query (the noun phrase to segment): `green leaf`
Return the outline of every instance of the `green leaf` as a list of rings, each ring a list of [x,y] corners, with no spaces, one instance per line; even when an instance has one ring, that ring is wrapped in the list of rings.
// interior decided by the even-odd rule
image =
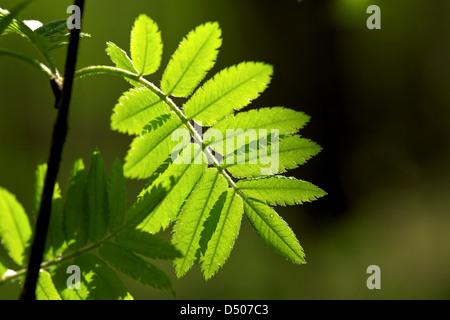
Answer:
[[[63,201],[61,195],[61,191],[57,182],[55,185],[53,196],[51,213],[45,249],[44,259],[49,260],[57,258],[67,247],[66,238],[63,226]],[[46,175],[47,169],[47,163],[40,163],[35,170],[35,183],[34,206],[34,213],[31,219],[36,220],[39,210]]]
[[[48,60],[47,52],[49,48],[50,44],[49,40],[43,36],[33,31],[34,30],[42,26],[42,24],[38,21],[23,21],[19,19],[12,19],[7,27],[6,31],[10,31],[18,34],[26,38],[31,41],[44,56]],[[7,23],[13,14],[14,10],[10,13],[5,11],[2,19],[0,22],[0,36],[2,33],[2,23]],[[17,7],[21,6],[20,3]]]
[[[169,106],[152,91],[146,88],[140,87],[142,88],[134,88],[126,92],[120,97],[118,102],[114,108],[111,118],[111,128],[120,132],[131,134],[140,134],[145,126],[152,120],[154,120],[163,115],[169,115],[171,114]]]
[[[7,269],[3,264],[1,260],[0,261],[0,282],[1,284],[1,280],[4,274],[6,273]]]
[[[149,133],[145,134],[141,137],[135,138],[131,144],[131,147],[126,157],[126,161],[124,168],[125,176],[129,178],[147,178],[164,162],[168,155],[170,155],[174,147],[178,145],[178,141],[172,141],[172,133],[183,125],[180,119],[173,115],[164,125]]]
[[[252,100],[257,98],[260,94],[268,86],[273,70],[272,66],[263,63],[251,62],[244,62],[221,71],[205,83],[203,87],[198,89],[188,102],[186,102],[183,109],[187,118],[194,120],[208,126],[212,125],[226,116],[232,114],[234,110],[238,110],[250,104]]]
[[[221,213],[226,201],[228,192],[223,192],[215,203],[203,225],[203,229],[201,233],[201,237],[199,241],[200,246],[196,253],[196,258],[195,262],[198,263],[207,250],[207,246],[215,231],[220,218]]]
[[[28,36],[28,32],[31,31],[35,30],[43,25],[42,22],[35,20],[26,20],[22,21],[22,20],[13,19],[9,25],[4,32],[4,34],[10,33],[15,33],[23,37],[27,38]],[[4,9],[0,9],[0,22],[5,16],[9,15],[9,11]],[[25,26],[26,28],[24,29],[21,27]]]
[[[86,185],[86,196],[87,206],[86,208],[89,219],[89,239],[94,242],[100,240],[107,230],[108,224],[108,202],[107,185],[105,177],[105,171],[102,157],[98,151],[95,151],[92,157],[91,164],[87,178]]]
[[[172,260],[178,257],[181,257],[181,253],[170,243],[163,239],[155,235],[150,234],[137,230],[130,230],[127,232],[122,232],[117,235],[115,239],[120,246],[126,249],[143,255],[150,258]]]
[[[52,274],[55,285],[63,300],[128,300],[133,299],[126,289],[115,271],[110,268],[105,261],[93,254],[87,253],[71,261],[59,264],[52,270]],[[70,289],[69,285],[75,285],[75,272],[67,267],[78,267],[80,272],[80,277],[79,288],[74,287]]]
[[[224,177],[218,173],[217,169],[208,169],[202,177],[193,191],[187,200],[180,213],[179,218],[173,229],[173,233],[172,242],[183,255],[183,257],[174,260],[177,277],[181,277],[186,273],[194,263],[196,253],[200,246],[201,234],[204,228],[204,223],[210,214],[211,210],[221,194],[227,190],[228,184]]]
[[[3,33],[9,26],[14,20],[17,15],[28,5],[35,0],[27,0],[22,2],[17,5],[9,12],[3,15],[2,19],[0,21],[0,37]]]
[[[223,167],[232,174],[235,178],[247,178],[258,177],[262,175],[271,175],[285,172],[288,170],[296,168],[300,165],[302,165],[315,155],[321,151],[321,147],[315,143],[307,139],[301,138],[297,135],[292,136],[280,137],[278,147],[274,144],[269,145],[267,142],[266,146],[260,143],[258,152],[249,152],[244,163],[238,163],[236,155],[230,155],[235,158],[233,164],[227,164],[228,160],[225,156]]]
[[[131,34],[131,41],[130,45],[131,57],[133,64],[139,75],[148,75],[156,72],[160,65],[162,53],[162,44],[161,35],[155,22],[146,15],[142,14],[135,21]]]
[[[247,198],[244,198],[244,213],[251,224],[265,244],[290,261],[298,264],[305,263],[303,250],[294,233],[284,220],[269,206],[259,201]]]
[[[148,285],[161,290],[167,290],[173,292],[170,279],[164,272],[146,260],[123,248],[111,243],[105,243],[100,247],[99,252],[102,257],[114,268],[126,274],[142,284]]]
[[[127,204],[126,183],[124,178],[122,165],[119,159],[116,158],[113,164],[109,178],[108,188],[109,218],[109,229],[112,233],[123,225],[125,213],[127,208]]]
[[[132,297],[127,290],[118,276],[103,260],[92,254],[86,254],[74,260],[75,265],[79,266],[82,273],[83,281],[87,286],[89,293],[87,300],[130,300]]]
[[[33,208],[32,217],[32,221],[35,222],[40,208],[40,205],[45,179],[47,168],[47,164],[45,163],[41,163],[36,167],[35,174],[35,183]]]
[[[52,201],[52,206],[48,232],[46,242],[45,254],[44,256],[46,260],[57,260],[59,255],[63,253],[63,252],[67,247],[66,237],[63,226],[64,225],[63,218],[63,202],[58,184],[56,184],[54,193]]]
[[[115,44],[111,42],[107,42],[107,47],[106,51],[110,58],[111,58],[112,62],[114,62],[117,68],[120,68],[131,72],[132,73],[136,74],[138,73],[135,68],[131,60],[128,56],[126,52]],[[132,84],[139,84],[138,82],[134,81],[133,80]],[[139,86],[141,85],[136,85]]]
[[[161,175],[154,182],[143,194],[142,198],[128,211],[127,216],[140,216],[142,221],[137,228],[143,231],[152,233],[156,233],[163,229],[167,228],[176,219],[179,212],[186,199],[201,177],[206,169],[206,163],[197,164],[193,161],[189,164],[173,164]],[[154,189],[158,190],[159,188],[163,188],[164,192],[157,204],[151,207],[152,211],[148,209],[148,203],[152,203],[155,192]]]
[[[303,127],[309,120],[309,116],[301,112],[281,107],[275,107],[271,108],[266,108],[254,109],[247,112],[241,112],[226,118],[220,121],[204,134],[205,137],[214,136],[215,140],[208,145],[213,146],[223,143],[223,149],[225,152],[227,143],[233,143],[235,146],[237,141],[245,136],[249,136],[248,132],[254,130],[258,138],[261,129],[272,130],[278,130],[279,135],[293,134]],[[215,135],[214,130],[220,131],[221,135]],[[226,154],[231,153],[231,150],[227,150]]]
[[[68,30],[67,27],[67,19],[62,19],[58,20],[52,21],[51,22],[44,24],[38,28],[34,30],[34,32],[44,37],[49,37],[59,33],[64,33]]]
[[[69,182],[64,209],[64,228],[68,244],[76,249],[84,246],[88,240],[89,218],[86,208],[85,198],[86,178],[87,174],[86,174],[83,161],[79,158],[74,163]]]
[[[0,238],[2,243],[9,255],[18,265],[23,266],[25,265],[27,258],[26,254],[31,238],[32,233],[29,220],[21,204],[16,200],[15,196],[6,190],[0,187]]]
[[[235,240],[237,237],[239,232],[243,211],[243,203],[241,198],[236,194],[234,190],[229,189],[227,193],[226,201],[220,214],[220,218],[216,228],[207,246],[207,249],[204,255],[201,259],[203,273],[206,280],[210,279],[227,260],[233,248]]]
[[[39,276],[36,288],[36,299],[39,300],[61,300],[61,297],[58,292],[53,283],[51,276],[48,272],[44,270],[40,270],[39,275]]]
[[[62,262],[54,267],[51,271],[52,278],[55,286],[60,295],[63,300],[84,300],[88,299],[89,295],[91,286],[89,286],[89,279],[92,278],[92,271],[85,269],[86,270],[81,269],[79,265],[72,260],[68,262]],[[70,266],[75,266],[80,268],[80,283],[79,281],[80,288],[71,288],[67,285],[71,284],[73,285],[75,281],[74,277],[75,275],[73,271],[67,268]],[[86,278],[88,279],[86,282]]]
[[[324,191],[308,182],[296,179],[292,177],[276,176],[271,177],[267,177],[255,179],[238,181],[236,185],[247,197],[253,198],[267,203],[271,205],[290,205],[301,204],[304,202],[309,202],[314,200],[327,194]]]
[[[221,45],[221,32],[218,22],[206,23],[199,26],[188,34],[181,42],[172,57],[163,75],[161,83],[161,89],[168,95],[172,95],[178,97],[186,97],[190,95],[209,70],[214,66],[218,53],[218,49]]]

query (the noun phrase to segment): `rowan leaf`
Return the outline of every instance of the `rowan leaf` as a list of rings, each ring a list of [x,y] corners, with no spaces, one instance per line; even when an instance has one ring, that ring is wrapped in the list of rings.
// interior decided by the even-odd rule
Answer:
[[[86,209],[89,220],[89,239],[94,242],[100,240],[106,232],[109,222],[107,184],[105,176],[105,171],[102,157],[98,151],[95,151],[92,156],[91,163],[86,182]]]
[[[113,164],[109,178],[108,185],[108,199],[109,221],[109,230],[113,232],[119,229],[123,225],[125,213],[127,209],[127,202],[126,183],[124,178],[122,165],[119,159],[116,159]]]
[[[15,196],[5,189],[0,187],[0,238],[2,243],[10,257],[20,266],[25,266],[27,258],[27,250],[31,241],[32,231],[30,225],[29,219],[22,206],[17,200]]]
[[[146,178],[152,175],[155,170],[164,162],[168,155],[170,155],[176,145],[178,145],[178,141],[174,141],[172,138],[172,133],[177,129],[182,127],[183,125],[180,119],[175,116],[171,116],[165,123],[164,125],[151,132],[135,138],[131,144],[131,147],[126,157],[124,168],[125,176],[129,178]]]
[[[36,299],[39,300],[61,300],[61,297],[58,292],[53,283],[51,275],[46,271],[44,270],[40,270],[39,275],[38,281],[36,287]]]
[[[178,97],[186,97],[190,95],[209,70],[214,66],[218,53],[218,49],[221,45],[221,32],[218,22],[206,23],[197,27],[188,34],[181,42],[172,57],[167,67],[164,72],[161,82],[161,89],[168,95],[172,95]]]
[[[182,256],[180,252],[170,243],[163,239],[155,235],[151,234],[138,230],[131,230],[131,231],[119,233],[115,238],[117,243],[122,247],[126,249],[143,255],[149,258],[158,259],[172,260]]]
[[[160,65],[162,53],[162,45],[161,34],[156,23],[152,19],[142,13],[135,21],[131,34],[131,41],[130,45],[131,57],[134,66],[139,75],[148,75],[156,72]]]
[[[210,279],[227,260],[234,246],[235,240],[238,237],[241,221],[243,214],[243,204],[242,200],[232,188],[227,191],[226,201],[220,214],[220,218],[213,234],[208,243],[206,251],[201,259],[203,273],[206,280]]]
[[[244,62],[226,69],[222,70],[195,92],[193,96],[184,104],[183,109],[187,118],[194,120],[208,126],[213,125],[224,117],[232,114],[235,110],[239,110],[249,104],[261,94],[267,87],[270,81],[273,70],[272,66],[258,62]]]
[[[131,72],[136,74],[138,73],[135,68],[132,61],[130,59],[125,51],[112,42],[107,42],[107,47],[106,51],[110,58],[112,62],[114,62],[117,68],[120,68]]]
[[[102,257],[114,268],[126,274],[142,284],[148,285],[161,290],[167,290],[173,292],[170,279],[165,273],[148,261],[125,249],[117,245],[110,243],[106,243],[100,247],[99,252]]]
[[[197,186],[186,201],[185,205],[179,215],[179,218],[173,229],[173,233],[172,242],[178,250],[182,253],[183,257],[174,260],[177,277],[181,277],[186,273],[194,263],[196,253],[200,246],[201,233],[205,227],[203,225],[210,214],[211,210],[221,194],[227,190],[228,184],[226,180],[214,169],[208,169],[200,180]]]
[[[259,236],[267,246],[271,248],[284,257],[294,263],[300,264],[305,263],[303,248],[300,245],[293,231],[281,217],[276,213],[274,209],[259,201],[247,198],[244,198],[244,212],[247,218]]]
[[[85,198],[86,181],[87,175],[84,166],[84,161],[79,157],[74,163],[70,178],[65,202],[63,211],[64,221],[64,228],[67,242],[71,248],[80,248],[84,246],[88,240],[89,218],[86,207]]]
[[[304,202],[310,202],[327,194],[324,191],[308,182],[296,179],[292,177],[276,176],[271,176],[262,178],[242,180],[238,181],[236,185],[243,192],[245,196],[259,200],[271,205],[292,205],[301,204]]]
[[[146,88],[133,88],[123,94],[114,108],[111,118],[111,128],[123,133],[134,134],[141,134],[145,125],[149,124],[153,120],[157,120],[164,115],[170,116],[171,114],[170,109],[166,102],[162,101],[154,92]]]

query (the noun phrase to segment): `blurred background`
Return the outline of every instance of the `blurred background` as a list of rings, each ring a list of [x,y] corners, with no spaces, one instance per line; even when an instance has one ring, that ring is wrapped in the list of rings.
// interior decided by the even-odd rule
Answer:
[[[289,174],[316,184],[328,192],[328,196],[304,205],[277,209],[297,235],[306,253],[307,265],[293,265],[266,247],[245,219],[230,259],[214,278],[205,282],[197,265],[182,279],[176,279],[171,263],[158,263],[172,277],[177,299],[450,299],[450,18],[450,0],[399,0],[395,1],[335,0],[284,0],[272,1],[250,0],[158,0],[108,1],[87,1],[83,30],[93,36],[81,41],[78,67],[99,64],[112,65],[105,51],[107,41],[112,41],[128,51],[130,30],[137,15],[144,12],[157,22],[162,32],[164,46],[163,67],[148,79],[159,85],[163,69],[182,37],[194,27],[207,21],[218,21],[223,31],[223,43],[216,65],[210,74],[245,60],[263,61],[273,65],[275,71],[271,86],[249,107],[283,106],[306,112],[312,120],[302,131],[303,136],[320,143],[324,150],[307,163]],[[38,162],[47,159],[54,119],[53,96],[48,81],[38,71],[19,61],[0,57],[0,185],[15,194],[27,211],[32,208],[34,171]],[[118,78],[99,76],[76,81],[70,120],[70,130],[63,157],[59,180],[65,190],[70,168],[75,158],[81,155],[88,163],[93,150],[97,148],[102,152],[108,171],[115,157],[125,158],[131,138],[110,130],[109,122],[112,109],[129,84]],[[66,9],[73,1],[38,0],[21,13],[21,19],[35,19],[46,22],[67,17]],[[0,39],[0,46],[36,56],[34,48],[22,38],[10,35]],[[130,290],[136,299],[173,299],[172,294],[133,284]],[[366,27],[367,7],[376,3],[381,9],[381,30],[370,30]],[[368,290],[366,268],[377,264],[381,270],[381,290]],[[19,293],[18,285],[0,286],[0,298],[16,298]],[[143,181],[128,181],[130,205],[143,185]],[[53,52],[62,71],[64,65],[65,49]],[[18,0],[0,0],[0,7],[11,9]],[[170,229],[161,235],[170,238]]]

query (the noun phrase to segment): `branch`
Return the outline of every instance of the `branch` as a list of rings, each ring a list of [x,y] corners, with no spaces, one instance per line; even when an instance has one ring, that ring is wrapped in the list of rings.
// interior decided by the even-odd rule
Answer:
[[[68,130],[68,123],[69,107],[71,99],[80,35],[81,30],[74,28],[71,31],[67,55],[62,93],[56,104],[59,110],[53,130],[52,141],[45,180],[35,232],[34,239],[32,244],[27,272],[23,289],[21,295],[21,300],[35,300],[35,293],[45,246],[50,218],[53,193],[60,165],[63,150]],[[75,0],[75,5],[80,8],[82,17],[85,0]]]

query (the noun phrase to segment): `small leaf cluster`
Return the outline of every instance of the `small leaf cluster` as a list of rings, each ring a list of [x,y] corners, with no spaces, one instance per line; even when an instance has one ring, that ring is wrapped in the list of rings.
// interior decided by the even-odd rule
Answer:
[[[119,273],[125,274],[139,282],[161,290],[173,291],[170,279],[165,273],[148,260],[149,258],[171,260],[181,256],[180,252],[168,242],[155,235],[150,235],[136,229],[136,224],[140,222],[127,215],[127,201],[125,180],[121,163],[117,158],[113,164],[110,174],[106,178],[103,160],[99,152],[94,151],[89,170],[85,169],[84,162],[79,158],[74,163],[69,182],[65,199],[62,198],[61,191],[57,184],[53,196],[51,217],[43,261],[36,290],[36,299],[62,299],[66,300],[105,299],[133,299],[131,295],[120,279]],[[0,238],[8,256],[0,257],[0,274],[3,283],[12,279],[23,280],[23,274],[27,264],[29,246],[33,235],[34,214],[28,215],[13,194],[0,187]],[[46,163],[37,166],[33,214],[39,209],[46,171]],[[71,274],[69,266],[77,266],[81,272],[81,281],[79,290],[67,285],[67,281]]]
[[[12,56],[23,60],[35,66],[46,74],[50,78],[60,78],[60,76],[50,52],[55,49],[67,46],[70,33],[67,27],[67,19],[55,20],[45,24],[37,20],[22,20],[16,17],[32,0],[20,2],[10,13],[8,10],[0,8],[0,37],[9,34],[17,34],[31,42],[37,50],[43,59],[43,61],[31,57],[25,56],[17,52],[5,49],[0,49],[0,54]],[[79,35],[82,37],[90,37],[90,35],[84,32]]]

